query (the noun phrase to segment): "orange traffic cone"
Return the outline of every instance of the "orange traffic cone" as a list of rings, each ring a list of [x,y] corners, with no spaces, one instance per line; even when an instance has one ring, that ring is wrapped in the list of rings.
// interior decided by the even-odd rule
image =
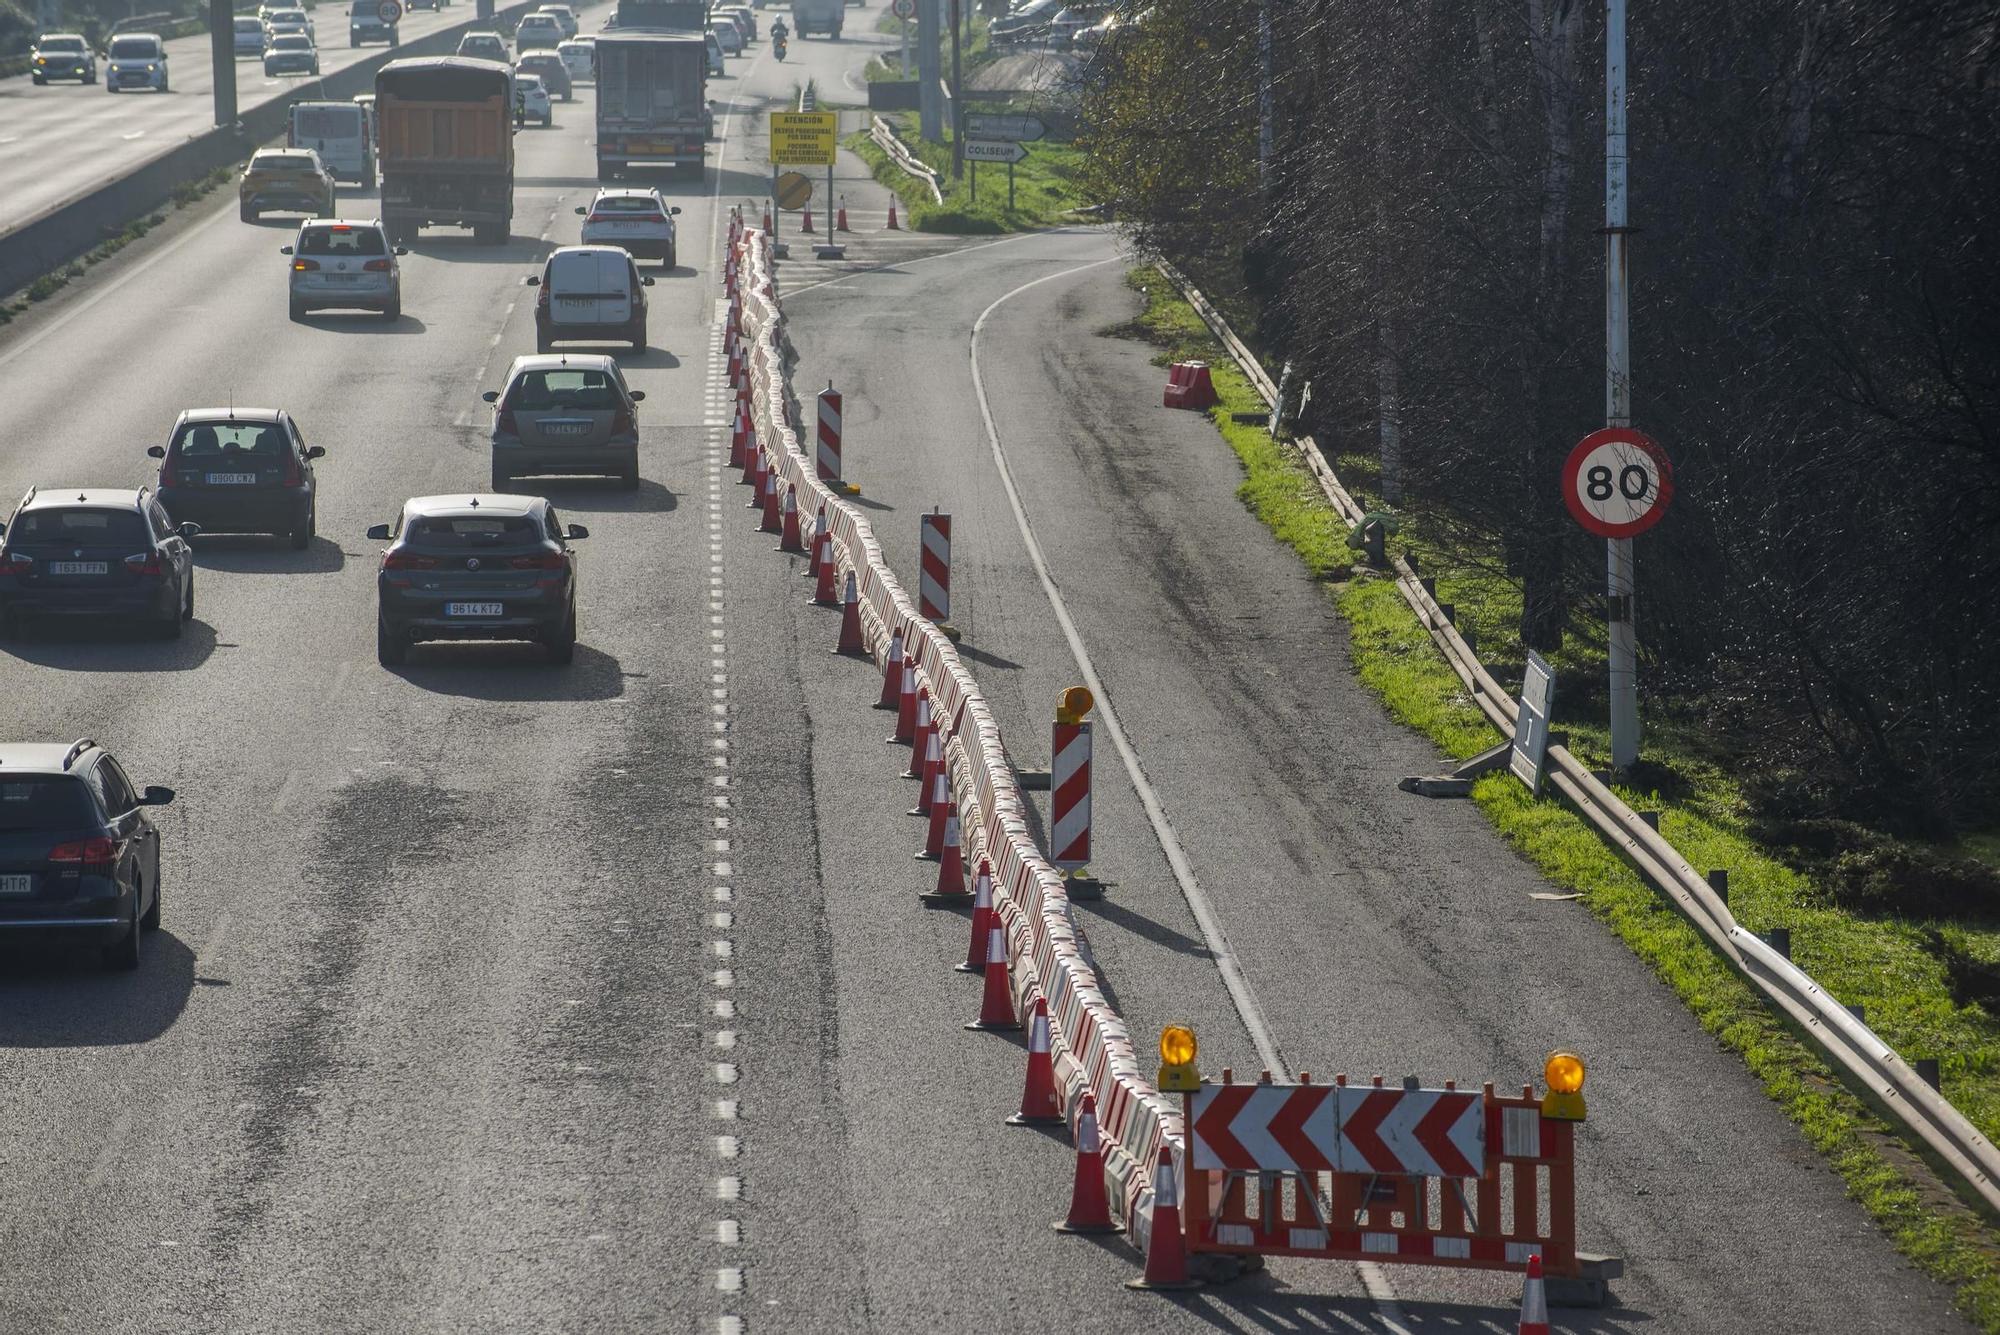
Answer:
[[[840,655],[867,657],[867,651],[863,641],[856,576],[851,569],[846,577],[842,624],[837,645],[833,652]]]
[[[814,230],[813,219],[809,203],[804,209],[801,230],[803,234],[812,234]]]
[[[1517,1335],[1550,1335],[1551,1329],[1548,1315],[1541,1258],[1538,1254],[1532,1254],[1528,1259]]]
[[[1067,1217],[1053,1225],[1056,1232],[1080,1234],[1108,1234],[1122,1231],[1122,1226],[1112,1221],[1110,1216],[1094,1095],[1086,1092],[1082,1098],[1075,1135],[1077,1155],[1070,1208]]]
[[[807,545],[809,560],[804,576],[813,579],[819,578],[823,544],[829,536],[825,507],[823,503],[818,509],[815,519],[811,537]],[[830,552],[830,543],[826,543],[826,550]]]
[[[820,534],[819,543],[822,552],[814,596],[811,601],[814,605],[830,607],[839,605],[835,582],[837,573],[833,552],[831,532]]]
[[[896,198],[892,195],[890,203],[886,230],[900,230],[896,202]]]
[[[915,855],[916,860],[939,861],[945,856],[947,835],[956,836],[956,805],[950,793],[949,776],[941,765],[932,779],[933,788],[927,838],[925,848]]]
[[[917,694],[915,730],[911,738],[911,754],[909,763],[900,777],[924,780],[923,760],[927,751],[927,739],[934,727],[931,703],[927,687],[920,687]]]
[[[762,485],[762,453],[757,440],[754,422],[746,425],[744,456],[739,484],[752,486],[752,499],[748,504],[754,507],[758,504]]]
[[[967,1030],[990,1031],[1018,1030],[1020,1026],[1009,983],[1007,957],[1002,926],[995,917],[989,927],[981,1013],[977,1020],[964,1026]]]
[[[849,232],[849,228],[843,194],[840,198],[836,218],[836,230],[840,232]]]
[[[779,479],[774,468],[765,473],[762,510],[759,521],[759,531],[773,533],[781,532],[781,503],[778,489]]]
[[[764,206],[764,210],[762,220],[762,230],[767,234],[772,231],[772,215],[769,201],[767,200]]]
[[[746,450],[750,432],[747,409],[743,404],[739,403],[731,440],[730,467],[741,469],[746,465]]]
[[[1172,1291],[1196,1287],[1189,1274],[1178,1200],[1178,1184],[1169,1149],[1163,1144],[1159,1151],[1153,1180],[1154,1198],[1144,1274],[1127,1282],[1127,1288]]]
[[[1064,1121],[1054,1085],[1050,1024],[1046,999],[1037,995],[1029,1029],[1028,1062],[1021,1105],[1017,1112],[1005,1119],[1008,1125],[1023,1126],[1061,1125]]]
[[[987,938],[990,930],[992,882],[990,862],[982,857],[976,873],[972,908],[970,937],[966,961],[953,966],[955,971],[967,973],[982,973],[985,967]]]
[[[788,553],[803,553],[805,549],[801,539],[795,485],[787,484],[781,515],[781,537],[777,550]]]
[[[874,708],[882,710],[897,709],[904,654],[903,647],[903,631],[899,628],[892,632],[884,666],[884,674],[882,690]]]
[[[930,817],[934,805],[935,779],[943,770],[943,761],[940,740],[937,732],[933,729],[928,736],[924,766],[917,803],[905,814],[926,818]]]
[[[956,810],[949,810],[945,816],[938,877],[932,891],[920,894],[920,899],[929,905],[962,902],[969,897],[963,882],[963,862],[960,818]],[[947,782],[941,773],[939,780],[941,787]]]
[[[899,686],[896,724],[892,736],[884,741],[893,745],[908,745],[913,737],[920,690],[916,683],[914,657],[906,651],[903,655]]]

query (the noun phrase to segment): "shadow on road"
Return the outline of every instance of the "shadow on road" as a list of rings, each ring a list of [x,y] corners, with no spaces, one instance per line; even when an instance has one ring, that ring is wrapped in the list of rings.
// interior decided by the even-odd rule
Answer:
[[[326,537],[315,536],[304,551],[292,550],[288,538],[253,535],[203,535],[194,544],[197,568],[245,574],[289,574],[337,572],[345,566],[346,554],[339,545]]]
[[[302,315],[296,322],[306,327],[341,333],[399,336],[421,335],[429,328],[423,321],[406,312],[393,321],[386,320],[377,312],[356,309],[333,311],[316,311]]]
[[[423,642],[411,647],[408,664],[390,671],[416,687],[440,695],[497,701],[594,701],[618,698],[624,694],[625,678],[617,658],[581,643],[576,646],[574,662],[566,667],[550,664],[541,645],[524,642]],[[588,608],[582,614],[587,628]]]
[[[621,368],[626,370],[675,369],[682,365],[681,359],[671,352],[663,348],[649,346],[643,353],[635,353],[628,349],[614,354]]]
[[[1250,1329],[1294,1335],[1313,1332],[1346,1332],[1379,1329],[1380,1313],[1374,1301],[1364,1295],[1340,1296],[1296,1291],[1267,1273],[1257,1273],[1229,1283],[1209,1286],[1179,1302],[1186,1310],[1221,1329],[1235,1331]],[[1398,1301],[1401,1329],[1412,1335],[1462,1335],[1467,1332],[1514,1329],[1519,1311],[1472,1303],[1413,1302],[1406,1298]],[[1611,1306],[1601,1309],[1551,1309],[1552,1329],[1568,1335],[1605,1335],[1646,1329],[1654,1318],[1642,1311],[1618,1307],[1614,1296]]]
[[[502,245],[485,245],[476,241],[471,231],[424,232],[410,244],[411,255],[454,262],[520,266],[525,272],[535,270],[559,243],[534,237],[513,235]]]
[[[195,984],[195,952],[169,929],[147,934],[140,969],[133,973],[104,971],[94,950],[65,948],[36,950],[21,944],[0,953],[0,1048],[56,1048],[131,1045],[150,1041],[163,1035],[178,1019]]]
[[[127,622],[71,621],[58,618],[17,621],[0,645],[0,652],[24,662],[70,671],[101,672],[189,671],[201,666],[219,645],[214,629],[198,618],[184,626],[179,640],[152,639],[152,628]]]
[[[589,513],[666,513],[678,509],[678,496],[661,483],[642,478],[636,490],[608,489],[599,479],[555,478],[519,479],[518,488],[533,488],[532,493],[554,501],[561,510]]]

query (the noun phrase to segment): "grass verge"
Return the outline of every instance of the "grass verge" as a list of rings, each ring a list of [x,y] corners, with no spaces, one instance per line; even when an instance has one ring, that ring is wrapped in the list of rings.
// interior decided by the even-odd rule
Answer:
[[[945,186],[944,203],[936,203],[923,183],[901,170],[865,132],[848,136],[843,146],[866,161],[876,179],[896,192],[906,223],[915,230],[959,234],[995,234],[1055,225],[1084,203],[1078,181],[1083,153],[1075,144],[1045,140],[1030,145],[1028,158],[1015,166],[1014,207],[1008,206],[1007,169],[1001,165],[967,166],[966,175],[957,182],[950,181],[951,140],[938,145],[924,143],[917,134],[914,113],[894,113],[887,117],[922,161],[940,172]]]
[[[1984,1330],[2000,1335],[2000,1231],[1947,1192],[1908,1147],[1794,1035],[1691,926],[1600,841],[1582,818],[1556,800],[1536,800],[1504,773],[1480,780],[1472,798],[1505,839],[1552,881],[1571,891],[1675,992],[1716,1041],[1735,1052],[1841,1176],[1849,1193],[1916,1266],[1953,1289],[1960,1309]],[[1955,1002],[1948,970],[1932,946],[1939,924],[1861,917],[1824,905],[1806,879],[1762,851],[1743,831],[1740,799],[1724,770],[1688,731],[1669,720],[1649,734],[1648,747],[1665,760],[1654,772],[1667,790],[1618,788],[1628,805],[1661,811],[1661,832],[1698,867],[1729,868],[1732,911],[1751,929],[1791,928],[1796,961],[1846,1004],[1866,1004],[1868,1023],[1905,1055],[1941,1055],[1944,1092],[1990,1138],[2000,1129],[2000,1024],[1980,1005]],[[1196,357],[1210,362],[1220,402],[1210,416],[1245,468],[1239,496],[1330,588],[1351,629],[1357,670],[1397,720],[1420,731],[1449,755],[1463,759],[1497,738],[1389,580],[1351,577],[1346,529],[1296,456],[1260,427],[1232,421],[1234,412],[1263,412],[1265,405],[1191,308],[1156,270],[1138,269],[1129,278],[1147,302],[1136,321],[1107,332],[1144,339],[1161,347],[1160,362]],[[1518,594],[1479,562],[1448,563],[1418,525],[1406,525],[1400,539],[1426,554],[1425,567],[1500,662],[1510,647],[1506,623],[1519,612]],[[1591,716],[1558,713],[1577,753],[1603,763],[1609,738]],[[2000,953],[1990,931],[1950,926],[1965,953],[1989,959]],[[1372,510],[1367,461],[1342,459],[1343,482]]]

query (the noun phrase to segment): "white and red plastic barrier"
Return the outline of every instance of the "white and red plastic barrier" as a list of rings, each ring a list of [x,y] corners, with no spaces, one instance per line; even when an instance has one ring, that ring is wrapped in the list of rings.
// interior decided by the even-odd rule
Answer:
[[[1081,948],[1062,876],[1037,847],[993,714],[946,633],[923,614],[891,570],[865,518],[838,487],[819,477],[817,442],[804,443],[790,421],[780,348],[783,332],[765,231],[745,227],[734,246],[752,437],[770,460],[781,486],[795,487],[798,506],[812,513],[825,506],[832,560],[857,591],[861,641],[867,655],[882,662],[895,636],[927,689],[936,717],[953,721],[944,749],[947,801],[961,828],[966,862],[991,869],[991,925],[1005,952],[1008,986],[1017,1020],[1046,1001],[1055,1094],[1065,1120],[1075,1127],[1086,1094],[1093,1096],[1113,1209],[1128,1223],[1128,1236],[1144,1251],[1151,1236],[1154,1169],[1164,1151],[1176,1177],[1184,1181],[1184,1120],[1178,1103],[1156,1091],[1123,1019],[1108,1002]]]

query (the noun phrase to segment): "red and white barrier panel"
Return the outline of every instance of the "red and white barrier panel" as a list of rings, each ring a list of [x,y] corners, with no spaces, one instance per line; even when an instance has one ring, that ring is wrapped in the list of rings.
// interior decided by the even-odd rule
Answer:
[[[931,514],[920,515],[919,611],[921,616],[942,627],[948,623],[950,615],[951,516],[935,510]]]
[[[959,813],[966,858],[992,870],[991,920],[1007,960],[1007,984],[1016,1017],[1032,1012],[1037,998],[1047,1001],[1055,1091],[1066,1119],[1074,1126],[1084,1093],[1094,1095],[1110,1197],[1142,1249],[1150,1236],[1154,1166],[1165,1148],[1177,1173],[1184,1173],[1182,1111],[1155,1089],[1123,1020],[1106,999],[1079,943],[1061,873],[1042,856],[1031,834],[1027,803],[1017,785],[991,711],[943,628],[920,611],[889,567],[863,513],[845,501],[841,485],[820,479],[816,443],[810,453],[789,420],[781,354],[782,322],[771,271],[768,230],[746,229],[738,243],[751,426],[782,482],[797,488],[798,505],[811,512],[826,506],[833,561],[857,589],[861,641],[879,664],[899,631],[904,653],[930,694],[935,717],[952,721],[944,752],[949,810]]]
[[[1064,722],[1059,720],[1053,725],[1051,759],[1051,821],[1050,838],[1051,862],[1068,873],[1085,868],[1091,857],[1091,780],[1092,734],[1090,722]]]
[[[829,380],[828,387],[817,396],[817,461],[818,475],[822,481],[838,482],[841,476],[842,397]]]

